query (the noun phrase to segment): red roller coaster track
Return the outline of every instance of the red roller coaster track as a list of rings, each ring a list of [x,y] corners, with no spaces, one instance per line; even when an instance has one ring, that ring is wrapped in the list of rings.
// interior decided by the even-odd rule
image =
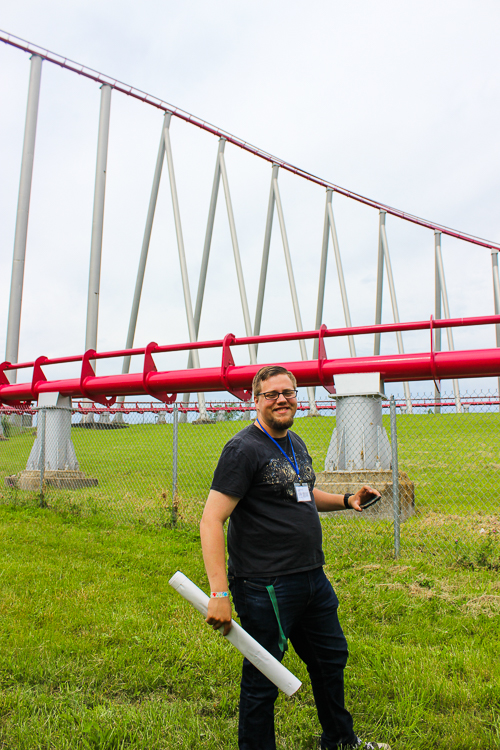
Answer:
[[[319,339],[319,358],[314,360],[281,363],[293,372],[299,386],[323,386],[330,392],[334,391],[335,375],[346,373],[379,372],[385,382],[433,380],[494,376],[500,376],[500,348],[439,352],[433,350],[433,330],[439,328],[500,324],[500,315],[478,317],[422,321],[399,324],[388,324],[336,329],[328,329],[323,325],[320,330],[303,332],[238,338],[231,334],[220,340],[159,346],[154,341],[143,348],[98,353],[90,349],[82,355],[51,359],[42,356],[31,362],[12,364],[5,362],[0,365],[0,404],[13,405],[35,401],[41,393],[56,392],[75,398],[85,398],[111,407],[118,396],[149,395],[166,403],[174,401],[178,393],[227,391],[244,400],[249,398],[252,379],[262,364],[238,366],[234,364],[231,348],[250,344],[273,343],[315,339]],[[415,330],[430,330],[430,352],[337,359],[327,359],[324,339],[353,335]],[[209,348],[222,348],[221,366],[216,367],[158,372],[152,354]],[[143,369],[138,373],[97,376],[92,367],[92,361],[127,356],[143,356]],[[58,380],[48,380],[42,368],[49,365],[81,362],[80,377]],[[31,382],[10,384],[6,374],[10,371],[33,368]]]

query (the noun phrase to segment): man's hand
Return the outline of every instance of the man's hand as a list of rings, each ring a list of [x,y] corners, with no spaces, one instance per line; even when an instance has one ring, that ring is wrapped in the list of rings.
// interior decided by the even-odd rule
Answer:
[[[209,599],[207,616],[205,621],[212,626],[215,631],[224,626],[223,635],[226,636],[231,628],[231,622],[232,618],[231,611],[231,605],[229,597],[224,597],[220,598],[213,598]]]
[[[374,499],[374,497],[381,498],[380,492],[369,486],[365,485],[352,496],[350,497],[348,501],[350,508],[355,510],[359,512],[362,512],[364,506]]]
[[[228,585],[225,567],[225,546],[224,523],[239,502],[238,498],[223,494],[212,489],[209,494],[200,525],[200,533],[203,555],[210,586],[212,592],[223,592],[228,590]],[[215,629],[224,628],[223,634],[227,635],[231,627],[231,605],[229,597],[221,597],[209,599],[206,622]]]

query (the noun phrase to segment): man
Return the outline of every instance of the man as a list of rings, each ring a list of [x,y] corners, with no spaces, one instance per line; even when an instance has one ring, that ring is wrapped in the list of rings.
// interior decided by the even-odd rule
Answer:
[[[226,635],[231,626],[231,608],[228,585],[243,628],[280,661],[289,639],[298,655],[307,664],[322,730],[320,746],[323,750],[338,748],[388,748],[386,744],[364,743],[354,734],[352,717],[344,705],[343,671],[347,660],[347,644],[337,617],[338,599],[323,571],[322,531],[318,511],[339,511],[348,507],[360,512],[368,501],[380,494],[366,485],[354,495],[336,495],[314,488],[315,478],[311,459],[301,438],[290,430],[297,407],[296,380],[292,373],[279,366],[268,366],[260,369],[252,382],[257,418],[255,423],[240,432],[225,445],[219,461],[200,525],[201,542],[211,593],[206,621],[216,629],[223,627]],[[278,689],[245,658],[243,665],[239,715],[239,750],[275,750],[274,707]],[[224,522],[230,517],[228,540],[228,574],[226,578]]]

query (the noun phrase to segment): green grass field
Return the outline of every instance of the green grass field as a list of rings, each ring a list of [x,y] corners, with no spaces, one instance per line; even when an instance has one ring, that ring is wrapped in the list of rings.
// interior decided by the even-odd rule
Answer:
[[[469,414],[398,415],[399,468],[407,473],[414,483],[417,514],[402,525],[402,554],[455,557],[459,554],[472,559],[485,544],[496,545],[493,529],[499,529],[500,487],[500,413],[473,413]],[[99,486],[73,492],[47,489],[44,498],[50,507],[79,515],[104,514],[120,523],[141,522],[160,524],[170,523],[172,503],[172,425],[136,424],[127,429],[106,431],[74,429],[72,435],[80,466],[87,476],[99,478]],[[229,421],[206,425],[179,424],[178,504],[181,520],[195,524],[199,521],[217,459],[225,442],[249,422]],[[337,538],[343,549],[356,548],[370,561],[391,553],[393,546],[392,522],[358,523],[340,514],[325,522],[326,534]],[[37,504],[38,494],[10,490],[3,486],[3,477],[24,470],[34,438],[33,434],[25,433],[0,443],[0,502]],[[294,429],[305,439],[317,470],[322,470],[335,418],[296,419]],[[383,419],[389,433],[388,416]]]
[[[172,427],[145,424],[114,431],[73,430],[73,439],[83,472],[99,479],[99,487],[71,492],[46,490],[47,508],[39,508],[40,495],[4,488],[3,477],[23,470],[34,438],[29,432],[0,443],[0,545],[1,552],[0,747],[12,750],[114,750],[235,749],[240,655],[204,623],[202,618],[168,586],[168,578],[179,568],[206,590],[197,525],[221,445],[246,423],[226,422],[205,426],[179,425],[179,523],[170,528]],[[398,417],[399,463],[415,483],[418,514],[403,525],[401,558],[393,560],[392,522],[352,523],[340,513],[323,520],[326,570],[340,597],[342,621],[350,646],[346,693],[360,736],[392,743],[393,750],[491,750],[500,746],[500,664],[498,653],[500,605],[499,493],[500,423],[498,414],[402,416]],[[304,667],[291,650],[285,664],[305,683],[293,699],[280,695],[276,708],[279,750],[313,749],[319,732],[312,696]],[[334,422],[332,418],[296,420],[296,430],[305,438],[317,468],[321,470]]]
[[[174,529],[142,524],[120,526],[100,514],[78,518],[68,509],[59,512],[27,506],[4,505],[0,507],[1,590],[0,707],[0,747],[10,750],[176,750],[181,747],[202,750],[235,750],[240,663],[240,654],[207,626],[199,614],[167,585],[169,577],[179,568],[206,590],[198,531],[195,525],[181,523]],[[448,567],[423,558],[395,562],[387,556],[367,563],[356,549],[346,550],[335,535],[325,535],[326,570],[341,600],[340,616],[351,648],[346,677],[346,699],[360,736],[391,743],[394,750],[492,750],[500,745],[500,662],[498,658],[498,624],[500,612],[498,565],[485,555],[470,563],[458,558]],[[305,683],[292,699],[280,694],[277,706],[277,733],[279,750],[312,750],[320,732],[305,668],[290,648],[284,663]]]

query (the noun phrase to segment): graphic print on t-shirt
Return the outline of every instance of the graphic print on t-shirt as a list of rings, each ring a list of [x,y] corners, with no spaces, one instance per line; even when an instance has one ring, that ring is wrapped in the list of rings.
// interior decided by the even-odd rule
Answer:
[[[269,485],[271,491],[274,490],[287,502],[296,502],[296,495],[294,485],[298,480],[295,471],[289,463],[284,457],[270,458],[268,465],[263,470],[261,476],[261,481]],[[304,459],[300,454],[296,454],[297,461],[300,473],[300,482],[308,484],[311,490],[314,486],[315,476],[312,467]]]

